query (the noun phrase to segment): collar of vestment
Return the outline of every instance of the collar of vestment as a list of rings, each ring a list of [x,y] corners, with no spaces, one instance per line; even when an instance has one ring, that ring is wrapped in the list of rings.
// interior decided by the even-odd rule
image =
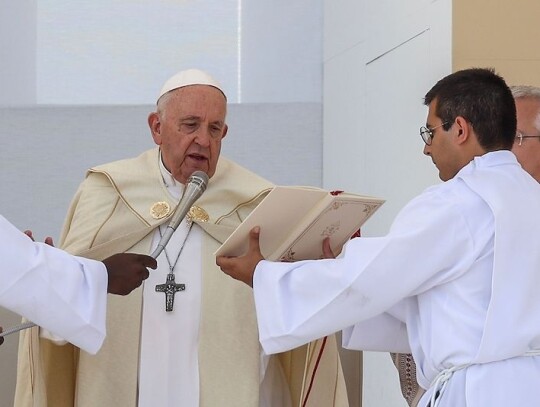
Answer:
[[[163,162],[161,151],[160,150],[159,157],[159,165],[160,171],[164,184],[168,191],[175,199],[179,200],[183,194],[184,188],[184,184],[183,184],[175,179],[172,174],[165,166]]]
[[[224,157],[220,157],[214,176],[210,179],[205,193],[200,197],[196,204],[204,210],[209,216],[208,222],[197,222],[204,230],[222,243],[239,223],[237,213],[241,208],[261,199],[270,191],[273,185],[268,181],[249,171]],[[168,221],[172,215],[173,211],[161,219],[156,219],[152,217],[150,209],[156,202],[166,202],[173,209],[178,201],[168,191],[162,176],[159,164],[159,147],[147,151],[135,158],[113,162],[90,169],[88,173],[99,173],[106,176],[119,197],[130,210],[148,227],[153,228]],[[141,185],[144,185],[145,193],[141,193]]]

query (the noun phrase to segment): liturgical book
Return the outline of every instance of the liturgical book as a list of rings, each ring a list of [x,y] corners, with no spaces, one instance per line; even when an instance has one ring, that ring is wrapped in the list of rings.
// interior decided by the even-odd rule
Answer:
[[[265,259],[273,261],[293,261],[323,258],[322,243],[325,237],[329,237],[333,254],[339,254],[344,243],[351,238],[384,202],[382,199],[338,191],[330,192],[319,188],[292,186],[276,186],[246,219],[237,228],[215,253],[216,256],[240,256],[247,252],[249,231],[256,226],[260,226],[260,248]]]

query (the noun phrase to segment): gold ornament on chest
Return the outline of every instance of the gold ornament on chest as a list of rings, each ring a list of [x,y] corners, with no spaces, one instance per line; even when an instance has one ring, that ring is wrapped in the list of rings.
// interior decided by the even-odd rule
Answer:
[[[194,205],[190,209],[187,216],[190,220],[198,222],[208,222],[209,218],[209,216],[207,212],[202,208],[198,206]]]
[[[165,217],[170,213],[171,209],[170,204],[164,201],[160,201],[153,204],[150,209],[150,213],[153,219],[161,219]]]

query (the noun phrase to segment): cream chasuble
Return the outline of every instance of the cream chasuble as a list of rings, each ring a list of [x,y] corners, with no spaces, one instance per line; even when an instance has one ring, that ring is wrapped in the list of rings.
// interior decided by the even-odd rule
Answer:
[[[329,337],[322,358],[310,357],[306,364],[306,347],[267,360],[261,353],[253,307],[252,290],[228,278],[217,268],[212,253],[265,196],[273,185],[226,159],[221,157],[216,173],[212,178],[208,189],[197,203],[211,216],[208,222],[194,225],[183,250],[188,251],[191,244],[201,242],[202,246],[192,258],[186,273],[182,268],[185,260],[180,259],[175,270],[176,282],[186,284],[186,291],[176,292],[173,312],[165,312],[165,293],[155,291],[155,285],[164,283],[168,269],[165,258],[157,259],[162,270],[151,270],[151,280],[147,281],[148,296],[143,287],[128,296],[109,296],[107,307],[107,337],[98,355],[91,356],[70,345],[56,346],[45,340],[39,340],[39,328],[24,331],[21,335],[15,403],[17,407],[129,406],[166,404],[170,393],[176,395],[174,406],[190,406],[185,396],[195,397],[194,405],[207,406],[286,407],[291,397],[295,407],[303,404],[300,400],[310,386],[311,390],[307,407],[324,406],[343,407],[348,405],[341,368],[334,337]],[[91,169],[75,195],[67,215],[59,245],[69,251],[87,257],[101,259],[120,251],[150,252],[160,224],[167,225],[167,218],[156,219],[150,210],[158,203],[165,202],[173,209],[176,200],[163,182],[169,175],[159,165],[159,148],[153,148],[137,157],[107,164]],[[158,335],[147,320],[149,301],[147,297],[155,298],[160,318],[173,317],[187,308],[193,325],[184,326],[174,320],[180,330],[174,340],[151,338],[152,341],[169,341],[167,349],[148,342],[146,335]],[[168,370],[169,365],[182,364],[182,375],[196,385],[184,384],[188,391],[182,394],[173,377],[180,370]],[[201,292],[194,307],[185,305],[196,286],[193,276],[198,276]],[[167,365],[150,360],[145,350],[168,356]],[[175,246],[175,238],[166,248],[172,263],[180,248]],[[153,320],[162,329],[167,324],[166,335],[170,329],[168,322]],[[144,392],[151,390],[152,399],[148,403]],[[150,373],[158,375],[158,379],[144,377]],[[160,379],[164,382],[156,385],[149,381]],[[141,323],[148,325],[141,330]]]

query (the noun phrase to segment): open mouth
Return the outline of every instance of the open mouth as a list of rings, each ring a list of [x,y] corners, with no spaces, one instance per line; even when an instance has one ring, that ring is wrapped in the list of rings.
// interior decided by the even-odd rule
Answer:
[[[189,154],[188,157],[196,161],[202,162],[203,161],[207,161],[207,157],[204,156],[199,154]]]

